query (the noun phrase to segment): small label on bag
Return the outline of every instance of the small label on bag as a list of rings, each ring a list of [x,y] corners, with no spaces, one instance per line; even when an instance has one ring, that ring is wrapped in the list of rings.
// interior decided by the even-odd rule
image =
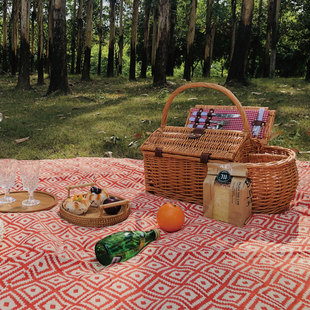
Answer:
[[[228,184],[230,183],[232,178],[230,173],[228,171],[224,170],[220,171],[222,172],[219,172],[216,178],[216,181],[222,184]]]

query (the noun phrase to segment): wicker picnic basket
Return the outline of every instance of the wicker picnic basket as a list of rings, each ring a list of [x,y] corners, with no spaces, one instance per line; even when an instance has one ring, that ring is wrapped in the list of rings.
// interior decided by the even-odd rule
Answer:
[[[253,212],[276,213],[286,210],[294,196],[298,181],[295,152],[287,149],[263,145],[258,139],[252,138],[251,132],[244,109],[239,101],[233,93],[224,87],[213,83],[190,83],[182,86],[175,90],[169,97],[164,108],[160,128],[153,132],[140,148],[143,153],[146,191],[156,195],[199,204],[203,204],[203,183],[208,171],[208,162],[239,162],[247,165],[249,177],[252,182]],[[187,89],[199,87],[210,88],[222,92],[233,102],[239,113],[244,127],[244,131],[232,130],[218,130],[210,129],[167,126],[168,111],[173,100],[179,93]]]

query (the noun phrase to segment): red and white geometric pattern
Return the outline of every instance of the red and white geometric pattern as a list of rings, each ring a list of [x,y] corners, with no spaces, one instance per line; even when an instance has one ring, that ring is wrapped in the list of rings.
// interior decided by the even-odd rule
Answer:
[[[180,231],[173,233],[161,232],[160,239],[148,245],[140,254],[125,262],[104,267],[97,262],[94,252],[95,243],[107,235],[124,230],[147,230],[157,227],[156,214],[159,207],[168,199],[144,193],[144,182],[143,161],[130,159],[98,158],[79,158],[58,160],[43,160],[38,190],[54,193],[61,202],[67,195],[66,186],[85,182],[96,181],[97,185],[105,188],[111,193],[131,200],[131,212],[128,219],[118,225],[101,228],[88,228],[75,226],[60,218],[58,205],[51,210],[34,213],[0,213],[5,230],[0,249],[0,309],[139,309],[286,309],[310,309],[310,162],[298,162],[300,181],[296,195],[289,211],[275,215],[254,214],[243,229],[203,217],[202,206],[176,201],[185,211],[185,225]],[[15,189],[22,189],[21,177],[17,176]]]

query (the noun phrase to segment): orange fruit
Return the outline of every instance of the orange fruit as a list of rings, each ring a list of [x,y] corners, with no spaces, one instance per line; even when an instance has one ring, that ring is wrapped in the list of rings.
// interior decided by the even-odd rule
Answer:
[[[181,207],[176,205],[172,203],[165,203],[158,209],[157,216],[157,220],[159,227],[165,231],[169,232],[173,232],[178,230],[183,226],[184,222],[184,213]]]

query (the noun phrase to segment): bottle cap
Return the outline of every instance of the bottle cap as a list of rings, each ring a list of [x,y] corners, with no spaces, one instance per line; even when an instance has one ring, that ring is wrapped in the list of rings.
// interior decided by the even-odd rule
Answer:
[[[154,231],[155,235],[155,240],[156,240],[160,237],[160,233],[159,229],[151,229]]]

